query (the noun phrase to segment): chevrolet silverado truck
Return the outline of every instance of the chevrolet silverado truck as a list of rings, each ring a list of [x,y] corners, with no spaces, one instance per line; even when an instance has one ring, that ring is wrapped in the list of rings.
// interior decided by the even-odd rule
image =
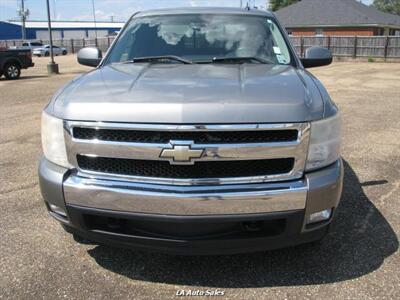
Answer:
[[[35,65],[32,61],[32,55],[31,50],[27,49],[5,49],[0,51],[0,78],[3,74],[6,79],[13,80],[18,79],[21,73],[21,69],[26,69]]]
[[[42,140],[44,156],[40,161],[39,174],[41,191],[48,211],[70,233],[79,241],[190,255],[234,253],[265,250],[321,240],[325,236],[339,203],[342,188],[343,166],[340,156],[341,126],[340,114],[321,82],[304,68],[328,65],[333,59],[328,49],[316,47],[308,48],[301,60],[296,54],[284,30],[273,13],[252,9],[216,8],[182,8],[138,12],[130,18],[104,57],[98,48],[80,49],[78,60],[81,64],[95,67],[92,71],[78,77],[59,90],[44,110],[42,116]]]

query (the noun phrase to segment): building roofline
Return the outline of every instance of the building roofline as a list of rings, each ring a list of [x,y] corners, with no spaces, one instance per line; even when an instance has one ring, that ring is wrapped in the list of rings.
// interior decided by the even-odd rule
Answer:
[[[93,22],[89,22],[71,21],[67,22],[61,21],[52,21],[52,29],[59,29],[89,28],[105,29],[112,28],[121,28],[126,23],[118,22],[96,22],[96,24]],[[47,21],[26,21],[25,26],[28,29],[47,29],[48,27]],[[21,21],[11,21],[5,23],[21,26]]]
[[[397,28],[400,27],[400,16],[387,13],[380,11],[373,7],[368,6],[355,0],[329,0],[303,0],[282,8],[277,11],[277,16],[285,26],[322,26],[326,25],[349,26],[370,26],[371,24],[386,27],[393,26]]]
[[[72,23],[78,23],[76,22],[83,23],[94,23],[93,21],[87,20],[52,20],[52,24],[53,22]],[[125,21],[96,21],[96,23],[125,23]],[[7,19],[9,20],[4,20],[0,22],[6,22],[11,23],[22,22],[18,19]],[[25,22],[47,22],[47,20],[28,20]]]
[[[350,28],[348,27],[355,28],[365,28],[372,27],[387,28],[400,29],[400,25],[394,25],[378,24],[372,23],[370,24],[342,24],[338,25],[332,24],[315,24],[307,25],[303,24],[303,25],[298,24],[292,25],[282,25],[286,28],[337,28]]]
[[[187,14],[234,14],[249,15],[253,15],[273,17],[273,15],[271,12],[264,10],[260,10],[253,8],[248,9],[246,8],[224,7],[180,7],[178,8],[171,8],[157,9],[142,11],[138,12],[134,17],[139,17],[159,15]]]

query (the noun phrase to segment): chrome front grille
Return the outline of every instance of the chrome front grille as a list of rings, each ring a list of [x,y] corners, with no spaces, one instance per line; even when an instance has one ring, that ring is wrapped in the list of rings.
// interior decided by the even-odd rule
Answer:
[[[309,138],[309,123],[279,124],[202,125],[159,125],[95,122],[85,122],[65,121],[65,138],[69,162],[78,170],[78,175],[83,177],[114,178],[138,182],[147,182],[165,184],[192,185],[215,184],[251,183],[293,179],[300,178],[303,174]]]
[[[282,142],[296,141],[298,136],[298,130],[293,129],[281,130],[238,131],[200,131],[194,132],[164,131],[148,131],[117,129],[97,129],[91,128],[77,127],[73,129],[73,138],[88,140],[95,139],[105,141],[140,143],[168,143],[172,140],[189,140],[199,144],[226,144],[249,143],[259,143]]]
[[[83,170],[106,173],[118,174],[134,176],[169,178],[185,179],[192,178],[209,178],[232,177],[240,177],[279,174],[290,172],[293,167],[294,159],[292,158],[253,160],[221,161],[200,161],[192,165],[171,165],[168,161],[154,160],[126,159],[117,158],[95,157],[78,155],[77,159],[79,167]]]

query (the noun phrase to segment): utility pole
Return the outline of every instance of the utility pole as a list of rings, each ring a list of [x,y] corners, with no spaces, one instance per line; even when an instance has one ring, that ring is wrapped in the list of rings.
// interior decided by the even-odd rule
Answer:
[[[96,22],[95,7],[94,0],[92,0],[92,5],[93,17],[95,29],[95,36],[97,42],[97,26]]]
[[[46,0],[47,8],[48,28],[49,36],[50,52],[51,60],[48,64],[47,67],[48,75],[57,74],[59,73],[58,63],[57,65],[54,60],[53,46],[52,35],[51,22],[50,7],[49,0]]]
[[[21,0],[21,5],[22,15],[21,13],[22,19],[22,39],[25,40],[26,38],[26,33],[25,20],[26,20],[24,4],[24,0]]]
[[[21,36],[22,34],[22,40],[26,40],[26,19],[29,14],[29,10],[25,10],[24,4],[24,0],[21,0],[21,6],[19,10],[18,11],[19,16],[21,17],[22,29]]]

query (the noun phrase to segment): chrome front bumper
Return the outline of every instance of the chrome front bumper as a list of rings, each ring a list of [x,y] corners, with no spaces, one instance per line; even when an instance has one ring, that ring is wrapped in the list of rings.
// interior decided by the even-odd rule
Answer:
[[[332,165],[321,170],[305,174],[300,180],[259,184],[250,184],[203,186],[180,186],[160,185],[101,179],[87,178],[80,177],[43,159],[39,168],[40,185],[44,199],[47,203],[56,205],[64,209],[69,205],[133,213],[192,216],[199,215],[223,215],[263,213],[299,210],[305,210],[306,215],[328,208],[333,208],[337,206],[341,195],[343,175],[343,165],[340,159]]]
[[[128,182],[114,181],[85,178],[72,175],[64,183],[64,196],[67,204],[125,212],[174,215],[209,215],[259,213],[304,209],[306,204],[307,194],[307,183],[303,180],[293,181],[282,183],[234,185],[208,186],[175,186],[144,184]]]
[[[42,158],[39,168],[40,187],[47,207],[51,215],[63,224],[65,229],[70,232],[99,244],[110,244],[115,246],[160,251],[177,254],[227,254],[274,249],[313,241],[322,238],[327,232],[332,216],[326,221],[309,225],[305,224],[309,215],[328,209],[335,211],[341,195],[343,176],[343,164],[340,160],[324,169],[305,174],[301,180],[274,183],[258,184],[202,186],[181,186],[153,185],[103,179],[83,178]]]

